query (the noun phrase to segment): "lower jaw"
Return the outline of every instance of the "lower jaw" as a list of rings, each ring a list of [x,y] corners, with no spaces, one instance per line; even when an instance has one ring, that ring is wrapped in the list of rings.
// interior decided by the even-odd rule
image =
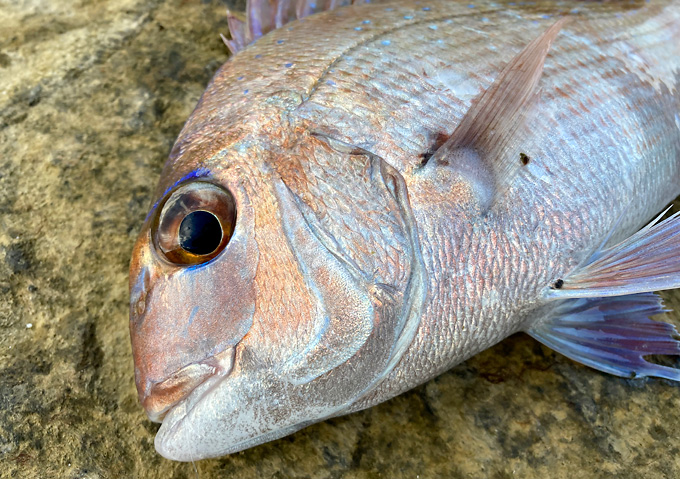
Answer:
[[[219,386],[222,381],[227,378],[228,374],[220,374],[212,377],[202,383],[193,390],[187,397],[168,409],[164,414],[161,426],[155,437],[155,447],[157,452],[168,459],[184,461],[191,460],[197,460],[201,458],[197,456],[189,459],[180,459],[169,451],[177,449],[171,445],[177,442],[177,433],[183,429],[187,429],[191,430],[196,429],[189,423],[195,419],[190,417],[191,413],[194,408],[202,403],[210,392]]]

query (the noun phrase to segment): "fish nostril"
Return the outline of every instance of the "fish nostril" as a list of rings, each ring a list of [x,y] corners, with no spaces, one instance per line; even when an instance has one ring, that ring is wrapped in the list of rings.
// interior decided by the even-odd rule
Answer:
[[[140,295],[135,305],[135,312],[137,316],[137,317],[141,317],[144,313],[146,309],[146,293],[145,291],[140,293]]]
[[[131,289],[130,293],[131,315],[131,319],[133,323],[139,323],[144,316],[148,304],[147,299],[149,292],[150,275],[148,267],[145,267],[138,273],[137,280]]]
[[[130,310],[130,317],[131,325],[134,325],[137,330],[140,327],[144,320],[148,302],[147,301],[147,290],[142,290],[137,293],[137,295],[133,295],[130,301],[131,305]]]

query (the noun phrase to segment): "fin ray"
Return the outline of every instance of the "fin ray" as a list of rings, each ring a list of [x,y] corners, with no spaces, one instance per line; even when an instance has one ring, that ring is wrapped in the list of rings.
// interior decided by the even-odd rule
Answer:
[[[679,212],[659,223],[659,217],[639,231],[616,245],[593,254],[587,263],[560,280],[560,287],[546,290],[546,297],[551,298],[568,298],[618,296],[676,288],[680,286],[680,218]]]
[[[567,299],[560,303],[548,317],[531,326],[526,332],[545,345],[578,362],[608,373],[625,377],[640,377],[651,376],[680,381],[680,370],[649,362],[643,357],[651,355],[680,355],[680,343],[675,326],[648,318],[654,315],[669,311],[664,308],[660,297],[652,292],[632,295],[607,298]]]
[[[473,161],[478,155],[487,171],[483,172],[477,168],[483,175],[491,177],[494,182],[492,196],[498,196],[512,181],[522,165],[530,160],[526,154],[516,156],[509,151],[518,130],[525,123],[528,111],[532,110],[531,106],[537,101],[537,90],[549,49],[561,29],[571,19],[565,16],[531,42],[507,64],[491,86],[481,94],[477,102],[473,104],[451,136],[435,153],[430,161],[436,164],[451,166],[455,169],[465,170],[467,166],[461,163]],[[485,185],[488,181],[482,178],[474,183]],[[491,199],[484,195],[487,200],[483,208],[488,207]]]
[[[523,109],[535,94],[540,79],[542,75],[544,63],[551,45],[564,24],[568,21],[568,16],[559,20],[541,35],[526,46],[502,71],[497,79],[481,96],[479,100],[467,113],[451,137],[446,143],[445,147],[473,146],[488,155],[493,155],[499,147],[497,131],[503,136],[503,145],[516,129],[523,114]]]
[[[302,18],[318,12],[325,11],[352,4],[368,3],[362,0],[246,0],[246,18],[244,22],[227,9],[227,18],[231,41],[223,36],[223,40],[233,55],[246,46],[274,29],[279,28],[293,20]]]
[[[225,35],[221,35],[224,42],[228,47],[233,55],[234,54],[246,46],[249,42],[246,30],[246,22],[240,19],[229,10],[227,10],[227,20],[228,26],[231,36],[231,40],[226,39]]]

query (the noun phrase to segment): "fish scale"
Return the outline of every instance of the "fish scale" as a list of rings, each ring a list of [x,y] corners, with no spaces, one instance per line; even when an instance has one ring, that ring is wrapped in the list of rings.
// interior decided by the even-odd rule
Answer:
[[[182,460],[230,453],[288,434],[309,424],[376,404],[415,386],[520,330],[580,362],[621,376],[650,375],[680,380],[680,373],[643,361],[642,352],[680,352],[672,326],[646,319],[662,310],[653,289],[680,287],[680,261],[671,255],[680,242],[680,219],[671,218],[631,236],[680,192],[680,5],[673,1],[627,2],[417,2],[401,0],[387,4],[356,5],[306,17],[270,32],[241,50],[217,72],[182,131],[159,181],[157,205],[142,229],[131,265],[131,295],[151,299],[130,313],[139,394],[151,418],[164,421],[155,442],[163,456]],[[190,256],[191,268],[161,259],[153,236],[166,224],[177,224],[164,205],[183,195],[198,203],[203,182],[221,187],[232,196],[239,217],[224,252],[203,259]],[[193,289],[180,295],[195,302],[190,325],[207,329],[209,350],[200,349],[160,352],[157,337],[173,339],[173,314],[189,306],[173,304],[174,284]],[[235,40],[260,36],[236,29],[273,24],[267,13],[272,7],[314,9],[304,1],[266,4],[253,0],[247,9],[256,17],[243,24],[229,16]],[[252,272],[253,298],[238,295],[240,269]],[[622,254],[619,280],[597,266]],[[654,274],[656,254],[672,273],[662,277]],[[221,304],[231,306],[229,318],[213,317]],[[218,330],[221,319],[243,337]],[[236,245],[245,251],[243,259],[230,259]],[[621,333],[633,324],[648,334]],[[180,356],[187,365],[168,376]],[[210,287],[181,279],[200,276]],[[578,272],[591,270],[595,285]]]
[[[624,98],[619,92],[606,91],[610,84],[601,82],[593,72],[603,71],[602,76],[607,75],[608,71],[619,72],[621,60],[603,57],[603,53],[597,52],[591,59],[585,54],[583,48],[577,48],[585,42],[580,42],[568,47],[563,40],[560,44],[554,46],[544,72],[542,94],[545,98],[545,103],[552,105],[552,111],[544,113],[548,118],[552,114],[559,117],[555,122],[566,133],[557,136],[560,140],[573,139],[568,149],[559,149],[546,138],[530,138],[533,144],[527,144],[526,151],[538,151],[534,154],[539,162],[555,157],[554,152],[561,151],[553,164],[558,168],[568,161],[570,171],[580,171],[581,159],[598,157],[599,162],[587,162],[584,166],[586,171],[591,169],[591,165],[601,169],[594,174],[589,170],[589,176],[625,180],[625,176],[613,177],[610,173],[619,169],[632,159],[623,157],[623,152],[619,153],[619,157],[609,162],[598,154],[599,148],[616,145],[620,148],[621,138],[631,138],[643,142],[643,146],[630,145],[628,151],[644,150],[647,155],[637,161],[647,164],[641,168],[636,168],[636,172],[641,178],[634,180],[638,189],[663,190],[667,191],[660,201],[652,206],[648,204],[641,204],[641,213],[635,211],[637,205],[621,205],[629,208],[625,218],[633,225],[622,225],[620,234],[625,235],[631,226],[638,226],[662,206],[677,194],[677,183],[668,182],[667,178],[678,178],[678,162],[673,160],[673,151],[677,159],[677,141],[668,141],[667,136],[660,144],[647,140],[649,134],[644,136],[627,134],[627,128],[639,127],[643,125],[668,132],[669,122],[656,122],[648,115],[642,120],[623,122],[623,135],[617,135],[615,131],[608,135],[599,129],[595,141],[586,138],[584,134],[590,123],[598,127],[602,126],[601,117],[606,125],[617,124],[611,116],[612,108],[599,110],[594,108],[590,111],[582,105],[582,101],[587,101],[594,85],[604,89],[603,96]],[[569,202],[559,200],[565,196],[561,191],[570,192],[578,191],[580,185],[585,185],[589,187],[583,199],[591,202],[595,196],[602,204],[607,204],[611,199],[613,190],[620,186],[609,183],[597,184],[579,177],[571,184],[565,185],[562,191],[553,177],[547,190],[550,196],[556,199],[540,197],[535,200],[540,205],[548,204],[554,213],[560,210],[560,205],[566,205],[574,211],[578,211],[582,209],[577,198],[569,194]],[[433,349],[432,354],[440,354],[442,350],[454,353],[453,357],[442,360],[426,361],[429,365],[436,364],[440,365],[427,373],[426,377],[433,377],[477,351],[465,354],[466,346],[452,337],[443,344],[429,345],[426,337],[422,342],[416,343],[412,350],[417,352],[405,356],[402,361],[402,367],[422,371],[423,350]],[[471,325],[481,324],[484,317],[490,314],[497,317],[493,324],[507,325],[513,321],[498,315],[498,308],[487,310],[483,308],[476,309],[480,314],[470,316],[461,311],[433,311],[425,316],[430,318],[469,318]],[[446,255],[445,259],[438,262],[438,267],[431,265],[430,271],[455,270],[461,268],[460,264],[450,260],[441,246],[446,244],[441,238],[447,236],[455,237],[458,233],[454,230],[426,235],[424,242],[430,241],[435,245],[433,250]],[[529,199],[536,196],[537,189],[535,184],[529,184],[527,189],[514,197],[508,199],[507,203],[514,205],[530,205],[530,224],[538,224],[544,218],[536,218],[533,214],[535,207]],[[594,231],[606,231],[607,223],[613,221],[611,216],[598,218],[598,212],[594,211],[586,218],[582,218],[579,224],[586,224]],[[568,221],[566,230],[574,241],[593,242],[588,232],[574,228],[575,220]],[[523,288],[515,298],[511,290],[505,289],[504,293],[511,298],[508,302],[517,312],[522,309],[520,296],[531,299],[531,294],[526,295],[527,289]],[[557,83],[556,88],[570,90],[570,96],[562,103],[556,102],[549,86],[549,78]],[[452,303],[447,297],[453,291],[457,291],[465,287],[463,283],[453,286],[449,285],[443,288],[441,301],[434,301],[435,305],[448,305]],[[547,236],[548,238],[565,237],[565,229],[558,224],[554,224]],[[618,87],[630,94],[631,87],[642,90],[643,85],[633,81]],[[381,147],[379,141],[377,145],[370,145],[373,150],[389,158],[388,146]],[[414,386],[413,382],[404,381],[400,384],[398,392]],[[539,271],[550,271],[546,265],[536,262],[532,265]],[[526,221],[516,207],[512,212],[517,218],[516,222]],[[504,251],[508,257],[520,257],[525,253],[519,252]],[[628,102],[635,102],[642,96],[635,90]],[[473,284],[483,284],[482,278],[466,278]],[[403,378],[414,377],[418,375],[400,373],[400,378],[394,380],[398,382]],[[475,250],[485,250],[480,243],[473,241]],[[521,322],[523,316],[515,312],[510,314]],[[440,283],[438,277],[431,280],[432,288]],[[358,404],[357,409],[370,404],[371,400],[367,398],[366,403]],[[504,336],[515,330],[499,331],[499,336]],[[632,105],[628,107],[634,111],[641,110],[639,105]],[[487,232],[480,234],[479,242],[484,242]],[[432,333],[428,331],[429,337],[440,337],[436,331]],[[563,52],[572,55],[570,60],[559,54]],[[378,391],[374,395],[381,398],[386,391]],[[564,115],[566,105],[570,110],[571,116]],[[554,271],[554,278],[562,275],[562,271]],[[645,46],[649,49],[653,44],[648,39]],[[666,59],[677,64],[677,57]],[[427,214],[424,214],[420,224],[425,223]],[[574,106],[574,98],[578,99],[580,105]],[[484,291],[477,293],[477,298],[483,297]],[[423,144],[416,147],[421,151],[425,149]],[[666,31],[674,26],[666,23]],[[437,326],[437,320],[431,319],[431,323]],[[558,259],[555,263],[569,264]],[[580,137],[581,146],[574,140]],[[398,133],[393,136],[401,138],[403,134]],[[536,150],[542,142],[544,148]],[[522,278],[512,278],[518,283]],[[550,278],[538,278],[548,282]],[[494,225],[492,230],[498,230],[498,226]],[[470,70],[469,65],[461,68]],[[408,155],[399,154],[402,159]],[[578,250],[578,246],[574,244],[573,249]],[[516,225],[520,229],[526,225]],[[657,145],[661,148],[648,148]],[[573,152],[575,145],[577,155]],[[560,80],[568,83],[560,84]],[[648,106],[648,101],[642,103]],[[664,161],[663,157],[671,160]],[[403,368],[396,368],[401,372]],[[613,214],[622,214],[622,211]],[[532,254],[533,259],[538,257]],[[630,27],[625,24],[623,28]],[[536,131],[533,127],[528,129]],[[608,43],[604,38],[603,43]],[[483,85],[482,90],[488,85]],[[437,109],[432,110],[439,113]],[[588,148],[587,152],[582,150]]]

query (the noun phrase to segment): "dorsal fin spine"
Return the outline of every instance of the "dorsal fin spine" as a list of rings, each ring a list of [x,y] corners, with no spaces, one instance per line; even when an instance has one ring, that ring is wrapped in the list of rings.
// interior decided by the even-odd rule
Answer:
[[[318,12],[330,10],[350,4],[365,3],[364,0],[320,0],[316,2],[312,0],[246,0],[246,18],[244,22],[227,9],[227,17],[231,40],[223,38],[223,40],[233,54],[241,50],[246,46],[272,30],[279,28],[291,21],[305,17]]]

